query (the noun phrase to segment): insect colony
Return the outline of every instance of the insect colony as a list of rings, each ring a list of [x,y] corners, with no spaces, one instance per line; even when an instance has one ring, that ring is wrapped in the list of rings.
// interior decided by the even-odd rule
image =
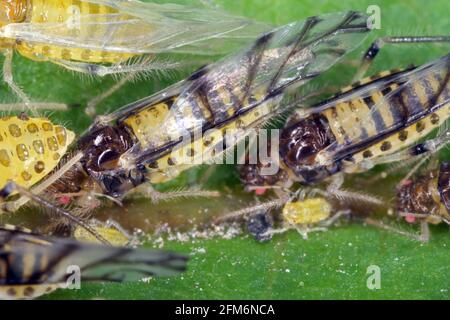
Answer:
[[[179,5],[133,1],[23,0],[2,0],[0,4],[0,47],[5,56],[3,67],[4,80],[21,101],[17,104],[3,106],[14,110],[0,119],[1,214],[13,213],[28,203],[39,206],[56,221],[53,236],[36,234],[25,228],[5,225],[0,228],[0,297],[8,299],[33,298],[64,287],[68,277],[66,270],[69,265],[80,265],[83,281],[136,281],[144,277],[176,274],[186,269],[187,257],[173,252],[131,248],[126,232],[116,223],[104,224],[95,220],[96,209],[107,203],[118,205],[137,192],[151,199],[171,199],[181,195],[156,191],[152,185],[173,180],[183,171],[224,156],[245,140],[250,132],[264,129],[267,122],[277,117],[289,115],[280,133],[278,146],[267,144],[268,149],[276,147],[277,157],[237,166],[244,187],[259,194],[269,190],[276,197],[232,212],[225,212],[212,223],[244,219],[250,234],[260,241],[269,240],[274,234],[295,228],[305,239],[310,231],[323,230],[345,216],[358,216],[358,207],[383,207],[384,203],[377,196],[343,188],[344,177],[371,170],[375,165],[400,162],[416,163],[414,168],[392,193],[396,198],[395,213],[421,225],[421,235],[410,234],[391,227],[371,217],[361,217],[364,222],[425,241],[429,238],[428,223],[450,223],[450,172],[448,163],[433,161],[434,168],[422,174],[416,173],[425,162],[447,144],[450,134],[446,129],[450,105],[450,55],[444,56],[421,66],[384,72],[364,79],[360,76],[379,52],[383,43],[450,42],[450,36],[384,38],[375,42],[366,53],[354,83],[321,102],[312,103],[310,97],[323,93],[309,84],[359,46],[370,32],[365,14],[350,12],[313,17],[279,27],[251,21],[211,9],[190,8]],[[187,78],[151,96],[129,104],[108,114],[98,115],[85,133],[77,137],[70,129],[39,115],[41,109],[66,108],[66,104],[34,103],[13,79],[12,60],[14,51],[31,60],[52,62],[73,71],[98,76],[123,73],[125,77],[113,88],[89,104],[86,113],[93,115],[97,104],[138,73],[145,73],[150,82],[154,71],[183,67],[187,56],[203,56],[210,61],[220,54],[227,56],[200,68]],[[187,190],[182,196],[199,196],[212,202],[219,192],[204,190]],[[263,174],[269,164],[280,168],[274,175]],[[168,59],[167,54],[184,54],[177,60]],[[238,134],[228,135],[234,129]]]

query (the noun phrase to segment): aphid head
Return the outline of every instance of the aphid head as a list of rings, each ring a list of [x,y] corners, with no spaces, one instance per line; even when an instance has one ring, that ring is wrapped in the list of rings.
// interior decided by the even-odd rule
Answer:
[[[82,161],[87,172],[92,173],[97,173],[116,168],[119,160],[120,156],[130,149],[133,143],[129,133],[124,128],[120,127],[104,126],[92,132],[80,139],[79,145],[79,149],[83,151],[84,157]]]
[[[28,0],[0,0],[0,27],[12,23],[17,23],[22,22],[25,20],[28,7]]]
[[[90,177],[94,178],[97,183],[103,190],[107,194],[114,197],[120,197],[129,190],[145,180],[145,168],[139,166],[130,168],[122,168],[119,163],[120,157],[130,149],[135,143],[125,128],[121,127],[104,126],[90,133],[81,139],[79,143],[79,149],[83,151],[84,155],[82,161],[84,169]]]
[[[318,166],[315,160],[319,152],[327,147],[334,141],[334,137],[325,118],[320,115],[313,115],[309,117],[297,120],[295,118],[289,122],[285,129],[282,130],[280,138],[280,156],[286,166],[290,168],[300,179],[307,183],[316,181],[321,179],[328,174],[326,168]]]
[[[245,160],[245,164],[238,166],[238,169],[241,182],[247,187],[262,187],[273,186],[278,185],[288,187],[290,182],[287,172],[282,168],[279,167],[278,163],[278,159],[274,159],[271,157],[267,157],[263,163],[259,157],[256,164],[251,164],[249,155],[247,152]],[[268,150],[268,154],[271,154],[271,146],[269,141],[267,145]],[[267,170],[270,168],[277,168],[276,172],[273,172],[273,170]]]

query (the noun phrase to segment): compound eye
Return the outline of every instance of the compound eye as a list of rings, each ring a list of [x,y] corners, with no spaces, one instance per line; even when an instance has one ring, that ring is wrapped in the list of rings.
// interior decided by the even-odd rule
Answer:
[[[118,152],[114,150],[108,149],[100,154],[97,161],[98,165],[98,167],[104,170],[110,170],[115,168],[117,163],[117,161],[120,156]]]

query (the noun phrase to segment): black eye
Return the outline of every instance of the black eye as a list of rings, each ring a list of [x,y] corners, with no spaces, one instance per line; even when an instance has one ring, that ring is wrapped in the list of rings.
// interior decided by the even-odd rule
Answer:
[[[299,148],[297,153],[296,156],[297,159],[300,160],[311,155],[315,153],[316,150],[311,146],[309,145],[307,145]]]
[[[108,149],[100,154],[97,162],[99,167],[103,168],[104,169],[108,169],[109,166],[107,165],[109,164],[113,161],[117,160],[119,158],[120,154],[114,150]]]

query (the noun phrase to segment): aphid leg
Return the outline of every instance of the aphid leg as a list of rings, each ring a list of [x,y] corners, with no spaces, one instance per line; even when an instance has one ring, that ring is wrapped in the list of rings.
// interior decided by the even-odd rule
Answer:
[[[24,92],[14,81],[13,73],[12,69],[13,61],[13,50],[7,49],[4,52],[5,59],[3,65],[3,79],[11,89],[19,98],[23,103],[0,104],[0,110],[13,111],[31,111],[34,116],[38,116],[37,110],[67,110],[67,105],[59,103],[32,103],[28,97]]]
[[[425,155],[420,160],[420,161],[416,163],[414,167],[410,170],[408,172],[405,176],[400,182],[399,184],[401,185],[403,184],[413,176],[424,164],[429,158],[432,155],[427,154]]]
[[[380,221],[374,219],[368,218],[367,218],[363,221],[368,225],[373,226],[391,232],[404,236],[417,241],[423,241],[424,237],[421,236],[423,235],[419,235],[409,232],[403,230],[386,224]]]
[[[412,169],[415,171],[419,169],[430,157],[430,155],[426,154],[415,157],[411,157],[410,159],[406,159],[400,162],[392,164],[392,165],[381,172],[366,180],[367,184],[371,185],[382,179],[385,179],[393,173],[397,173],[401,170],[405,168],[410,168],[412,164],[416,170]],[[411,175],[408,173],[407,177]]]
[[[322,221],[318,227],[311,227],[299,225],[294,225],[293,228],[301,235],[304,240],[308,240],[308,235],[309,233],[318,232],[323,232],[328,231],[328,228],[334,224],[340,219],[344,216],[346,216],[350,214],[350,210],[341,210],[337,212],[333,216],[324,221]]]
[[[168,201],[176,199],[203,197],[219,197],[220,193],[218,191],[200,190],[196,189],[178,190],[166,192],[160,192],[154,189],[150,184],[146,184],[138,187],[138,188],[132,191],[132,194],[138,194],[144,197],[150,198],[153,203],[157,203],[163,201]]]
[[[87,115],[92,117],[97,115],[96,106],[98,105],[104,100],[109,97],[122,88],[125,84],[129,82],[135,77],[135,73],[131,73],[122,78],[115,84],[110,88],[101,94],[90,100],[87,104],[85,111]]]
[[[338,173],[332,176],[330,184],[327,187],[327,192],[331,194],[340,189],[344,182],[344,174],[341,172]]]
[[[138,72],[129,72],[126,76],[122,77],[119,81],[106,91],[94,98],[88,102],[87,107],[85,111],[87,115],[92,116],[96,116],[96,106],[119,90],[127,83],[133,80],[136,76]],[[146,56],[142,62],[144,65],[149,63],[154,58],[151,56]]]
[[[326,220],[321,223],[321,227],[322,226],[327,228],[333,225],[340,219],[345,216],[346,216],[350,215],[351,211],[349,210],[338,210],[333,216]]]
[[[420,241],[423,242],[428,242],[430,238],[430,235],[429,224],[427,221],[423,220],[420,223],[421,232],[420,237]]]
[[[24,92],[14,81],[12,68],[13,62],[13,50],[7,48],[4,52],[5,59],[3,65],[3,79],[13,91],[23,102],[26,108],[33,111],[33,115],[37,115],[36,110],[32,109],[30,100]]]
[[[363,57],[362,61],[355,76],[354,77],[353,82],[360,80],[366,73],[375,58],[378,54],[382,47],[387,44],[403,44],[426,43],[439,43],[450,42],[450,36],[406,36],[402,37],[386,37],[380,38],[373,42]]]
[[[286,227],[282,227],[284,228],[273,229],[269,230],[262,234],[260,235],[263,237],[271,238],[274,236],[272,235],[280,234],[284,233],[292,229],[293,228]]]
[[[308,240],[308,235],[309,233],[318,232],[326,232],[328,229],[325,227],[315,227],[311,228],[297,225],[293,227],[302,237],[304,240]]]
[[[92,228],[89,224],[73,215],[69,212],[57,206],[22,187],[13,182],[9,181],[4,188],[0,190],[0,198],[6,198],[15,191],[24,196],[45,207],[78,225],[82,227],[94,236],[98,240],[103,243],[108,244],[110,243],[106,240]]]

